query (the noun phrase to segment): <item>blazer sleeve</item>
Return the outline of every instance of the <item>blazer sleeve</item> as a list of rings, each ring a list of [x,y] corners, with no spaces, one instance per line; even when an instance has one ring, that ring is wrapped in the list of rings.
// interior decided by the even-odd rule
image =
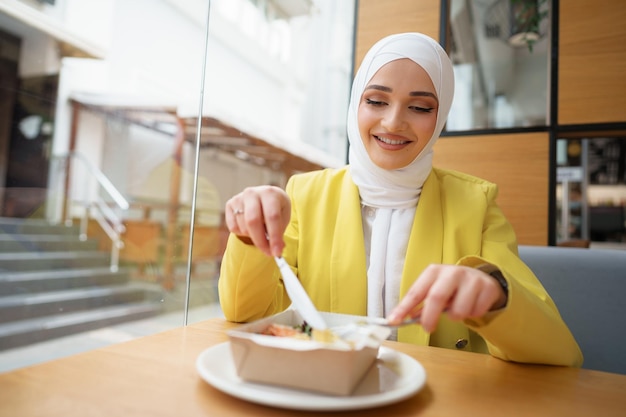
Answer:
[[[486,341],[489,352],[494,356],[510,361],[572,366],[582,366],[583,357],[579,347],[569,329],[562,319],[555,304],[534,274],[518,256],[516,237],[512,227],[496,204],[497,186],[491,185],[486,191],[487,207],[483,230],[481,256],[468,256],[460,259],[459,264],[474,267],[486,262],[495,265],[500,269],[508,283],[508,301],[506,307],[496,312],[491,312],[477,320],[466,320],[466,324]]]
[[[267,256],[255,247],[244,243],[237,236],[230,234],[222,261],[218,286],[220,304],[225,318],[230,321],[237,322],[248,322],[279,313],[286,309],[291,303],[283,284],[280,272],[273,258]],[[286,245],[284,250],[283,256],[294,272],[298,274],[296,266],[297,240],[297,226],[296,204],[292,202],[292,209],[290,221],[284,236]],[[290,198],[293,194],[294,177],[287,182],[286,191]]]
[[[284,309],[284,303],[288,301],[282,287],[274,260],[264,254],[255,247],[244,243],[238,239],[235,235],[231,234],[222,261],[218,289],[221,308],[225,318],[230,321],[239,322],[250,322],[279,312]]]

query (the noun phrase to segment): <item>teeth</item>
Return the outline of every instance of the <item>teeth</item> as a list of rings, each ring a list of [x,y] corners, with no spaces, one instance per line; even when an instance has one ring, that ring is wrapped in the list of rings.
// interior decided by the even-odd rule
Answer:
[[[387,138],[376,136],[377,139],[387,144],[394,145],[398,145],[403,144],[408,142],[405,141],[400,141],[392,140]]]

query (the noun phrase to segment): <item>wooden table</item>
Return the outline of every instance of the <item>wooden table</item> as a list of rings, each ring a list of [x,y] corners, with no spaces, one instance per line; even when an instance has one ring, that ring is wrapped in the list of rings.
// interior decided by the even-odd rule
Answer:
[[[212,319],[207,321],[6,373],[0,375],[0,416],[14,417],[25,416],[107,416],[111,417],[156,416],[304,416],[321,414],[262,406],[232,397],[215,389],[200,378],[195,367],[195,360],[201,352],[211,346],[227,340],[225,330],[236,326],[221,319]],[[410,355],[420,361],[427,371],[427,384],[417,395],[398,403],[367,410],[322,413],[327,416],[434,416],[438,417],[497,416],[569,416],[623,416],[626,409],[626,375],[559,367],[524,365],[508,363],[486,355],[390,342],[386,342],[387,346]]]

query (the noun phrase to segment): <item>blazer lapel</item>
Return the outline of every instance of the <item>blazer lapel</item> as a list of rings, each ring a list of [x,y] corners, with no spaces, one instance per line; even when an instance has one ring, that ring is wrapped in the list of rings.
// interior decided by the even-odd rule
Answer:
[[[443,258],[442,254],[443,242],[443,224],[440,188],[435,174],[432,170],[422,189],[415,216],[408,245],[400,290],[400,298],[404,296],[422,271],[431,263],[441,263]],[[399,340],[427,346],[429,339],[429,334],[425,332],[421,326],[409,326],[399,329]]]
[[[351,179],[349,172],[347,170],[337,195],[341,196],[338,205],[336,226],[334,233],[332,244],[330,269],[331,273],[331,297],[330,304],[332,312],[348,314],[365,315],[367,311],[367,277],[364,238],[363,238],[360,200],[358,189]]]

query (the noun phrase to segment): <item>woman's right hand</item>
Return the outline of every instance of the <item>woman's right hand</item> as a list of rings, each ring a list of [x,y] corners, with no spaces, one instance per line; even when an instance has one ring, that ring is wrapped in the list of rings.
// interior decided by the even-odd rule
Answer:
[[[275,186],[264,185],[247,188],[227,201],[225,208],[225,221],[230,232],[235,234],[243,241],[249,244],[253,244],[268,256],[281,256],[284,246],[283,234],[290,220],[291,204],[289,197],[285,191]]]

